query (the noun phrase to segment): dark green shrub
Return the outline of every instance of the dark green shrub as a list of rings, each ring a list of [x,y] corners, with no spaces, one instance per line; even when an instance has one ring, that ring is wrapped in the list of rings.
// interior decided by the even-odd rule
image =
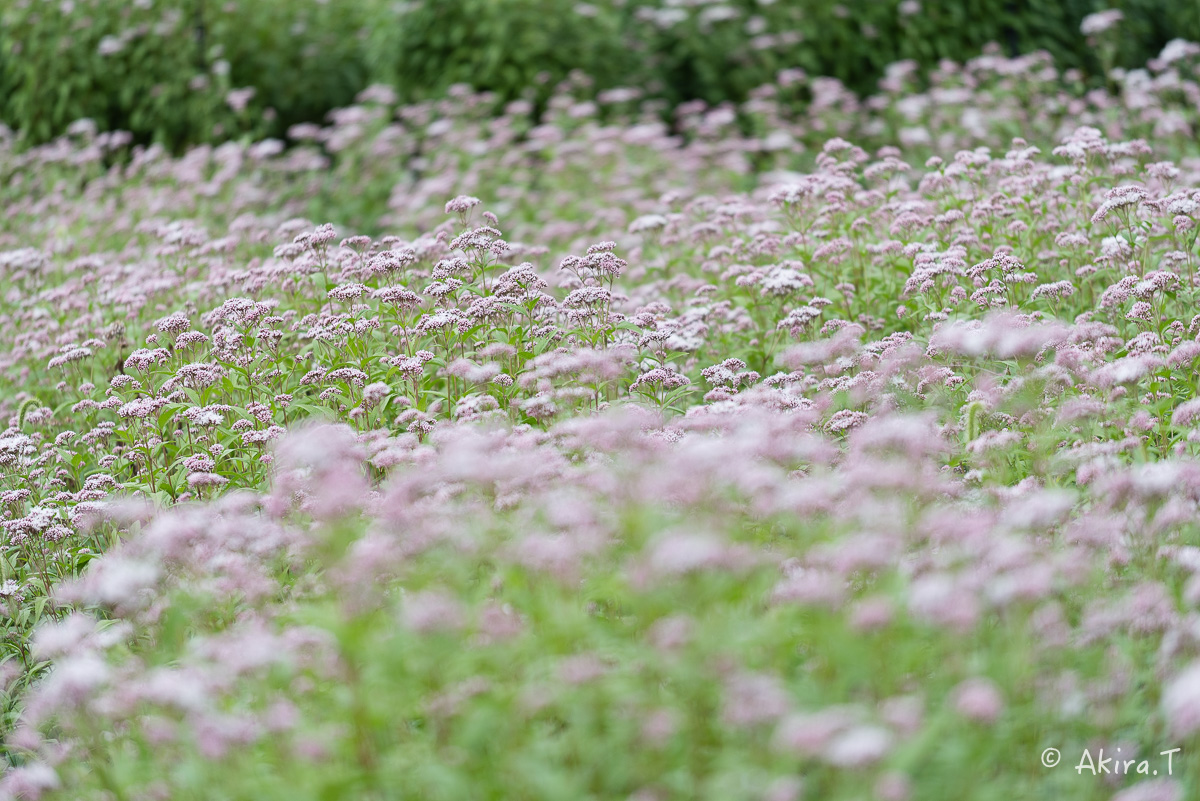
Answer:
[[[386,3],[369,0],[243,0],[233,3],[210,0],[205,15],[208,37],[220,57],[230,64],[230,80],[234,86],[255,87],[254,107],[270,110],[269,131],[274,135],[283,135],[290,124],[321,120],[329,110],[351,104],[356,93],[373,80],[365,46],[368,30],[385,12]]]
[[[153,1],[114,3],[107,0],[77,0],[71,3],[19,0],[3,9],[5,78],[8,89],[0,116],[30,142],[43,142],[59,134],[74,120],[91,117],[102,129],[118,128],[132,131],[137,137],[176,144],[210,138],[213,127],[224,123],[229,134],[234,119],[223,98],[229,87],[227,76],[204,71],[204,60],[189,4]]]
[[[1060,70],[1075,68],[1094,76],[1103,68],[1095,46],[1079,30],[1085,16],[1108,7],[1120,8],[1126,16],[1119,29],[1114,66],[1143,67],[1173,37],[1200,41],[1200,3],[1181,3],[1170,0],[1117,0],[1109,4],[1092,0],[864,0],[808,0],[804,3],[743,0],[694,6],[655,0],[627,4],[621,12],[628,37],[636,42],[667,98],[673,101],[700,98],[710,102],[744,99],[749,90],[770,80],[783,67],[801,67],[810,74],[835,77],[860,94],[871,94],[889,64],[910,58],[926,69],[946,58],[960,63],[979,55],[985,44],[997,42],[1008,55],[1048,50]]]
[[[288,123],[321,118],[330,108],[348,104],[369,79],[360,35],[374,6],[369,2],[324,2],[317,0],[136,0],[127,3],[105,0],[20,0],[0,10],[0,88],[8,89],[0,99],[0,117],[31,143],[43,142],[61,133],[73,120],[88,117],[104,129],[129,129],[139,141],[158,141],[176,149],[188,144],[250,134],[282,133]],[[255,88],[246,104],[229,102],[230,89]]]
[[[413,100],[436,96],[455,83],[467,83],[481,90],[495,92],[502,101],[519,97],[532,87],[545,87],[539,94],[543,98],[553,84],[577,69],[591,77],[600,88],[638,79],[641,57],[630,52],[621,38],[620,18],[610,8],[567,0],[427,0],[395,6],[384,11],[372,28],[371,59],[377,65],[377,79],[396,85],[402,99]]]

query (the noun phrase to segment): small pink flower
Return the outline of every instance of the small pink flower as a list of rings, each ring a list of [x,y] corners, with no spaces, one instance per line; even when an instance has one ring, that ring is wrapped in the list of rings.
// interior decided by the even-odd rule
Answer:
[[[445,212],[448,214],[454,213],[461,214],[465,214],[481,203],[480,199],[475,197],[463,195],[459,195],[445,204]]]
[[[993,723],[1004,709],[1004,699],[998,687],[987,678],[973,678],[960,683],[952,693],[956,710],[967,719],[982,723]]]
[[[459,600],[444,590],[434,589],[407,594],[402,605],[402,619],[406,627],[421,634],[457,629],[464,624],[464,610]]]
[[[1184,797],[1184,789],[1177,780],[1166,778],[1158,778],[1139,782],[1123,790],[1112,797],[1111,801],[1181,801]]]

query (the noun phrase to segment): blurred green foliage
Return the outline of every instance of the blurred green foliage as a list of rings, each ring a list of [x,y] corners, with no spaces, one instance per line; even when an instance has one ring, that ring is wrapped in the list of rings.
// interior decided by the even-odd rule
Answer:
[[[1145,64],[1173,37],[1200,41],[1200,4],[1165,0],[965,0],[732,0],[684,4],[671,0],[237,0],[10,0],[0,8],[0,118],[32,143],[48,141],[78,118],[93,118],[101,128],[130,130],[139,141],[158,141],[172,148],[244,135],[282,135],[292,123],[321,120],[330,109],[349,104],[370,83],[392,84],[404,101],[438,97],[456,82],[494,92],[500,102],[522,97],[540,101],[573,70],[588,74],[597,88],[636,86],[673,104],[688,100],[739,101],[787,67],[837,78],[862,95],[874,90],[887,65],[908,58],[929,69],[945,58],[961,62],[978,55],[985,44],[995,41],[1009,54],[1048,50],[1061,70],[1076,68],[1097,83],[1106,63],[1133,68]],[[1111,6],[1126,14],[1109,53],[1079,32],[1084,16]],[[228,103],[230,89],[255,88],[244,110]]]
[[[0,119],[35,144],[52,139],[78,118],[91,118],[102,129],[130,130],[139,141],[156,141],[173,148],[246,134],[258,136],[281,132],[288,123],[321,118],[332,107],[348,104],[370,77],[363,58],[361,36],[375,7],[367,0],[190,0],[10,0],[0,6]],[[229,90],[255,87],[246,107],[229,103]]]
[[[625,4],[612,0],[613,8],[627,19],[625,28],[648,63],[652,77],[662,82],[662,93],[673,102],[699,97],[711,103],[744,99],[748,91],[771,80],[780,69],[798,67],[812,75],[835,77],[860,94],[871,94],[890,63],[913,59],[925,70],[946,59],[961,63],[978,56],[985,45],[996,42],[1007,56],[1047,50],[1060,70],[1077,69],[1095,79],[1104,69],[1095,44],[1079,31],[1085,16],[1112,7],[1123,11],[1114,66],[1142,67],[1174,37],[1200,42],[1200,3],[1169,0],[908,0],[803,0],[732,0],[686,8],[669,0]]]
[[[282,135],[288,126],[301,122],[321,121],[330,109],[349,105],[357,92],[374,80],[371,67],[363,55],[368,31],[378,24],[385,4],[372,0],[239,0],[230,3],[219,0],[190,0],[213,6],[203,15],[208,42],[230,65],[231,85],[256,88],[255,107],[275,110],[267,130],[274,135]]]
[[[210,129],[223,115],[221,93],[227,83],[202,74],[198,65],[203,54],[198,51],[185,8],[149,3],[18,2],[3,11],[5,94],[2,118],[34,142],[44,141],[58,134],[73,121],[87,116],[103,128],[122,128],[166,142],[205,138],[199,129],[205,121]]]
[[[402,99],[410,102],[440,95],[452,84],[468,84],[479,90],[494,92],[506,101],[532,91],[537,99],[546,99],[555,83],[573,70],[581,70],[603,87],[626,83],[639,72],[640,59],[626,47],[621,18],[609,10],[568,0],[441,0],[392,5],[386,17],[372,27],[369,55],[377,70],[375,80],[396,86]]]

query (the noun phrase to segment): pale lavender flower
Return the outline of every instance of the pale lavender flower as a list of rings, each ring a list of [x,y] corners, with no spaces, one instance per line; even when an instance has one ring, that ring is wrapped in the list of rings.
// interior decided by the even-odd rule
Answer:
[[[777,727],[774,737],[774,745],[778,750],[791,752],[801,756],[817,756],[829,747],[834,739],[854,726],[862,716],[858,709],[847,707],[831,707],[812,713],[792,713],[785,717]]]
[[[996,685],[986,678],[973,678],[960,683],[953,691],[955,709],[966,718],[981,723],[992,723],[998,718],[1004,707],[1003,697]]]
[[[445,212],[448,214],[452,213],[465,214],[481,203],[480,199],[475,197],[463,195],[459,195],[445,204]]]
[[[0,797],[34,801],[50,791],[58,789],[61,785],[61,781],[55,770],[50,766],[41,762],[32,762],[9,769],[0,780]]]
[[[244,87],[246,88],[233,89],[228,92],[225,98],[226,102],[233,111],[240,114],[244,112],[255,95],[257,90],[253,87]]]
[[[610,666],[594,654],[580,654],[563,659],[559,664],[557,673],[560,680],[567,684],[578,685],[589,683],[597,680],[610,672]]]
[[[639,375],[630,387],[630,391],[646,391],[652,388],[661,388],[668,391],[689,386],[691,382],[686,376],[672,370],[661,367],[656,367]]]
[[[835,434],[843,434],[862,425],[869,419],[869,415],[863,412],[851,410],[842,410],[835,413],[825,425],[825,429],[828,433]]]
[[[391,389],[386,383],[380,382],[374,382],[364,387],[363,390],[362,402],[365,407],[372,408],[378,405],[391,394]]]
[[[1108,9],[1085,16],[1081,23],[1080,30],[1084,35],[1091,36],[1106,32],[1119,24],[1124,18],[1123,12],[1118,9]]]
[[[1184,801],[1184,789],[1177,780],[1169,778],[1156,778],[1139,782],[1130,786],[1114,795],[1110,801]]]
[[[111,553],[90,563],[88,571],[81,577],[59,586],[57,594],[64,600],[93,603],[120,608],[132,606],[145,597],[152,587],[156,585],[161,573],[160,568],[149,561],[127,557],[117,553]]]
[[[1130,310],[1126,313],[1125,318],[1130,320],[1146,322],[1153,322],[1153,307],[1148,303],[1144,301],[1137,301],[1131,306]]]
[[[146,372],[153,366],[163,364],[169,357],[169,352],[162,348],[152,349],[137,349],[125,360],[124,365],[126,369],[135,369],[142,372]]]
[[[890,731],[880,726],[872,725],[858,725],[834,737],[824,750],[822,755],[825,760],[836,766],[846,768],[860,768],[879,762],[891,751],[895,739]]]
[[[228,484],[228,478],[211,472],[193,472],[188,475],[187,480],[188,485],[193,488],[207,488],[220,487]]]
[[[401,618],[405,626],[421,634],[457,629],[464,625],[464,611],[458,599],[447,591],[439,589],[433,589],[406,594],[401,606]]]
[[[1198,419],[1200,419],[1200,399],[1195,399],[1185,402],[1176,407],[1172,415],[1171,421],[1173,425],[1184,427],[1190,426]]]
[[[739,672],[726,679],[722,717],[727,724],[737,727],[748,727],[777,720],[789,711],[791,705],[789,696],[782,682],[775,677],[763,674]]]
[[[930,348],[937,350],[946,350],[972,356],[991,356],[1002,359],[1027,358],[1035,356],[1044,349],[1065,342],[1069,332],[1062,324],[1036,322],[1025,316],[1001,313],[991,315],[980,323],[955,322],[939,327],[930,338]]]
[[[328,292],[328,298],[341,302],[350,302],[359,298],[368,292],[367,288],[361,284],[353,283],[338,286]]]

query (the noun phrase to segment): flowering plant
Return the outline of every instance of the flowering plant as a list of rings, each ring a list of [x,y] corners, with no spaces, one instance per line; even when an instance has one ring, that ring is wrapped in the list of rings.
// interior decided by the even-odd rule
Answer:
[[[763,135],[741,133],[727,108],[682,107],[676,137],[645,106],[615,124],[561,86],[537,128],[520,130],[527,108],[489,120],[466,89],[445,101],[403,106],[376,88],[286,149],[272,140],[195,149],[178,158],[90,130],[34,150],[0,149],[6,214],[0,225],[0,409],[0,621],[7,761],[0,797],[25,798],[852,798],[1025,797],[1184,799],[1200,779],[1196,607],[1200,600],[1200,317],[1196,316],[1200,171],[1192,129],[1198,48],[1177,42],[1120,94],[1076,98],[1039,75],[1043,60],[989,57],[951,68],[925,93],[894,92],[862,115],[838,107],[843,91],[814,81],[831,102],[789,120],[764,92],[743,110],[761,116]],[[1100,748],[1145,755],[1180,745],[1171,774],[1089,782],[1036,763],[1042,751]],[[364,234],[352,224],[384,198]],[[307,218],[347,202],[333,223]]]

